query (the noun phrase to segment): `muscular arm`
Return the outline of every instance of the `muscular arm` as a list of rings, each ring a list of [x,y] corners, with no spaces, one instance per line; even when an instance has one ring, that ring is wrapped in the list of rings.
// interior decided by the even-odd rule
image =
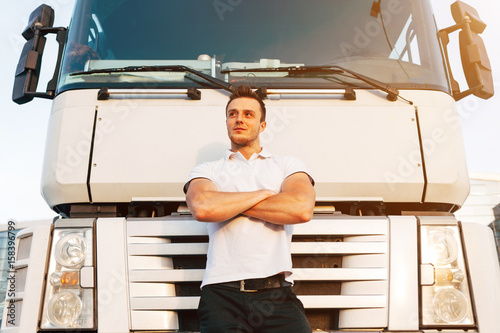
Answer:
[[[244,212],[245,215],[261,219],[276,224],[292,224],[301,223],[309,221],[312,217],[315,204],[315,191],[307,174],[300,172],[291,175],[284,180],[282,184],[282,191],[261,201],[249,209]]]
[[[275,195],[274,191],[266,190],[261,190],[249,192],[219,192],[215,184],[210,180],[203,178],[196,178],[190,182],[186,196],[187,205],[196,220],[204,222],[218,222],[225,221],[236,216],[246,211],[268,197]]]

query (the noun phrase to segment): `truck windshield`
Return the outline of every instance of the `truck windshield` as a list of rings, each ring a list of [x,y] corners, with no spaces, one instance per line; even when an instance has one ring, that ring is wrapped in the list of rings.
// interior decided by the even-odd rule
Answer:
[[[371,86],[331,71],[320,75],[307,73],[300,74],[277,70],[256,70],[289,67],[320,66],[339,66],[401,89],[434,89],[449,92],[446,76],[431,9],[428,0],[381,0],[377,3],[370,0],[317,0],[313,2],[302,0],[147,0],[78,0],[68,36],[57,93],[71,89],[108,87],[145,88],[221,87],[216,82],[280,88],[304,87],[309,88],[334,88],[349,85],[367,87]],[[172,66],[186,67],[217,80],[207,80],[188,71],[160,69]],[[115,70],[127,67],[141,67],[141,71]]]

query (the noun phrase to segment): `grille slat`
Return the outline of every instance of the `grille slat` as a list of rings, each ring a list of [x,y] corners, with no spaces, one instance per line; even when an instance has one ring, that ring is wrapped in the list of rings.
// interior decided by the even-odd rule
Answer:
[[[339,235],[343,236],[366,235],[385,235],[387,232],[387,219],[384,217],[366,217],[362,219],[354,217],[330,217],[320,216],[315,217],[313,221],[302,224],[298,224],[294,226],[294,235]],[[142,220],[138,218],[132,218],[127,220],[128,224],[127,231],[129,237],[157,237],[164,236],[168,237],[189,236],[206,236],[207,232],[205,223],[198,222],[190,216],[169,216],[164,218],[158,218],[146,220]]]
[[[368,268],[364,269],[360,268],[332,268],[328,269],[324,268],[299,268],[294,270],[294,281],[344,281],[387,280],[387,271],[383,268]],[[199,281],[203,278],[204,270],[200,269],[185,270],[179,269],[168,270],[146,269],[130,270],[129,280],[134,283],[147,282],[153,283],[158,282],[170,283],[181,282],[195,282]]]
[[[386,295],[365,295],[343,296],[336,295],[332,296],[321,295],[317,296],[303,295],[297,296],[303,303],[306,308],[317,309],[323,309],[327,308],[336,309],[359,309],[382,308],[386,306]],[[193,310],[197,309],[199,301],[199,296],[167,297],[131,297],[131,308],[135,311],[149,311],[154,310],[158,311],[181,310]]]
[[[382,242],[358,242],[354,243],[334,242],[293,242],[291,248],[292,254],[375,254],[386,253],[386,244]],[[129,255],[136,256],[164,256],[187,255],[203,255],[207,253],[208,247],[208,243],[179,243],[147,244],[131,243],[129,246]]]

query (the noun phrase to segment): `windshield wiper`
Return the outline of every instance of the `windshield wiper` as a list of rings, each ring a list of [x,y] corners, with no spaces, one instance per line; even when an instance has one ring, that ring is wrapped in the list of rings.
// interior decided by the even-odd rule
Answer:
[[[292,66],[290,67],[262,68],[258,68],[225,70],[221,70],[221,74],[243,72],[287,72],[289,76],[295,76],[312,73],[323,74],[343,75],[348,74],[352,77],[364,82],[375,88],[387,93],[387,99],[391,101],[397,101],[399,94],[399,90],[387,84],[377,80],[339,66]]]
[[[233,92],[233,87],[228,83],[224,81],[198,71],[186,66],[180,65],[173,65],[171,66],[131,66],[119,68],[114,68],[98,69],[87,71],[72,73],[71,72],[70,76],[84,75],[89,75],[103,73],[119,73],[142,72],[160,71],[181,72],[188,72],[194,75],[202,78],[217,87],[221,88],[230,92]]]

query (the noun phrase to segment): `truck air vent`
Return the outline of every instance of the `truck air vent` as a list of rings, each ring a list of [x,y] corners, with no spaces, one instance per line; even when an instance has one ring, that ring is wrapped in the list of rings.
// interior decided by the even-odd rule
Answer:
[[[341,328],[351,322],[351,318],[362,316],[367,327],[387,327],[388,277],[388,219],[384,217],[362,218],[339,216],[316,215],[311,222],[295,226],[292,248],[292,258],[294,266],[295,291],[304,304],[308,318],[313,329],[329,330]],[[208,246],[208,239],[205,223],[196,222],[191,216],[178,216],[151,219],[128,219],[127,225],[128,273],[132,330],[151,330],[166,329],[186,331],[198,331],[196,313],[200,294],[199,287],[203,276]]]

